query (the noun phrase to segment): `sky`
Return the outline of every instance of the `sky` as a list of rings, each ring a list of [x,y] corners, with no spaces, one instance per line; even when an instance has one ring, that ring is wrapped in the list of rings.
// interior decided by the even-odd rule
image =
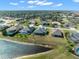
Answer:
[[[79,8],[79,0],[1,0],[0,3],[0,10],[77,10],[78,12]]]

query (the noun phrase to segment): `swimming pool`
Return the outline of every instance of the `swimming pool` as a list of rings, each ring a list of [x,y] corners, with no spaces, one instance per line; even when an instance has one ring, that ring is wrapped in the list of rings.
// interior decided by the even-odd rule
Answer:
[[[0,59],[11,59],[22,56],[27,55],[29,55],[43,52],[50,50],[50,48],[47,48],[39,46],[27,44],[25,45],[26,44],[21,44],[13,42],[2,40],[0,40]]]
[[[75,53],[75,54],[79,56],[79,48],[76,48]]]

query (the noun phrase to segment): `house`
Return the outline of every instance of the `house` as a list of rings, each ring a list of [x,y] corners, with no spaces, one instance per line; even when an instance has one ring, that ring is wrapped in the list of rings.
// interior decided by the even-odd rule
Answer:
[[[58,29],[55,29],[52,34],[53,37],[57,37],[64,38],[64,35],[62,31]]]
[[[46,28],[44,26],[40,25],[34,32],[35,35],[44,35],[48,34],[48,32]]]
[[[75,26],[75,24],[70,22],[66,23],[62,26],[65,28],[74,28]]]
[[[17,34],[15,33],[19,32],[19,29],[20,31],[23,27],[19,25],[15,26],[13,26],[7,29],[6,30],[6,35],[7,35],[11,36]]]
[[[42,21],[42,25],[45,26],[49,26],[50,24],[46,21]]]
[[[34,24],[35,26],[36,21],[35,23],[35,19],[31,19],[30,21],[29,19],[29,24]]]
[[[29,27],[35,27],[34,24],[29,24],[28,28]]]
[[[8,27],[12,26],[16,24],[15,20],[8,20],[1,18],[0,19],[0,25],[3,26],[8,26]]]
[[[74,31],[76,32],[71,32],[69,36],[70,40],[72,40],[74,42],[79,42],[79,32]]]
[[[5,21],[4,19],[0,18],[0,25],[3,26],[4,26],[6,22]]]
[[[77,12],[72,15],[75,17],[79,17],[79,12]]]
[[[10,20],[11,20],[14,18],[10,17],[5,16],[7,17],[3,17],[3,19]]]
[[[77,44],[74,48],[74,52],[78,57],[79,55],[79,44]]]
[[[60,28],[61,27],[61,23],[54,21],[53,23],[52,21],[52,26],[55,28]]]
[[[1,26],[0,24],[0,31],[2,31],[8,28],[8,26]]]
[[[29,26],[30,27],[26,27],[20,30],[19,33],[22,34],[31,34],[35,29],[35,27]]]
[[[24,18],[16,18],[16,22],[19,23],[20,23],[24,22]]]
[[[28,33],[29,29],[28,28],[24,28],[20,30],[19,33],[22,34],[29,34],[29,31]]]
[[[5,24],[5,23],[4,19],[0,19],[0,31],[5,29],[9,27]]]

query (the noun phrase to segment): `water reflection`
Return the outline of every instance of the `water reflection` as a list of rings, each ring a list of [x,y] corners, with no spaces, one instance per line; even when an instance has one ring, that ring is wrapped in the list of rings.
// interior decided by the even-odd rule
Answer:
[[[0,41],[0,59],[10,59],[15,58],[21,56],[32,54],[43,52],[50,50],[50,48],[40,47],[41,46],[32,45],[26,44],[28,45],[14,43],[12,42],[1,40]]]

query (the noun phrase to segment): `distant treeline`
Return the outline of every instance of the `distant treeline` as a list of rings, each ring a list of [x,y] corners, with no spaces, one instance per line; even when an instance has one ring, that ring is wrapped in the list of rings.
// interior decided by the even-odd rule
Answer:
[[[42,10],[44,11],[40,10],[42,11],[0,11],[0,17],[5,17],[5,16],[9,17],[20,18],[31,19],[39,17],[43,20],[49,19],[58,20],[56,19],[60,20],[62,18],[62,14],[68,15],[67,16],[72,14],[74,12],[70,11],[46,11]]]
[[[56,13],[73,13],[69,11],[0,11],[0,15],[3,16],[8,16],[15,17],[19,17],[27,15],[34,16],[43,16],[48,15],[52,15]]]

